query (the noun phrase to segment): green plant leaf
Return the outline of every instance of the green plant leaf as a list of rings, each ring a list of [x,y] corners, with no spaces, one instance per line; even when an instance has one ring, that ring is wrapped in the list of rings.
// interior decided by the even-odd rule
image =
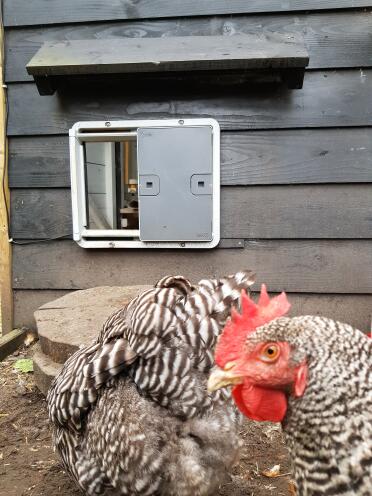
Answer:
[[[33,360],[31,359],[18,359],[14,364],[14,368],[19,371],[23,373],[26,373],[33,372]]]

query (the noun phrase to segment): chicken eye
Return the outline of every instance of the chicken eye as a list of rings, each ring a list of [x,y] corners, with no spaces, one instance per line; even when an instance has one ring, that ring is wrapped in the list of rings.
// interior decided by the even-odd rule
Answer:
[[[272,362],[276,360],[279,357],[280,353],[280,349],[278,345],[270,343],[263,348],[261,355],[261,359],[268,362]]]

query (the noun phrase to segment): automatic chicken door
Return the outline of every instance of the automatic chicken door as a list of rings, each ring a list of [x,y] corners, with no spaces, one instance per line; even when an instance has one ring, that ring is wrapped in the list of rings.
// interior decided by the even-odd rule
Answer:
[[[212,248],[218,244],[220,236],[220,154],[219,125],[214,119],[186,119],[182,120],[93,122],[77,122],[70,131],[71,172],[74,239],[84,248],[130,247],[135,248]]]

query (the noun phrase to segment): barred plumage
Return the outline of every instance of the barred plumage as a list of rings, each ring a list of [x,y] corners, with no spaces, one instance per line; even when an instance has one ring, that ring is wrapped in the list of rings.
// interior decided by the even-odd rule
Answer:
[[[291,360],[296,364],[306,360],[308,367],[308,381],[302,398],[289,397],[289,408],[283,425],[286,438],[294,464],[294,473],[300,496],[372,496],[372,340],[353,327],[326,318],[313,316],[304,316],[291,318],[279,318],[260,328],[249,337],[249,343],[272,342],[287,342],[291,347]]]
[[[253,274],[248,270],[217,280],[203,280],[195,287],[186,279],[180,276],[168,276],[163,278],[151,289],[134,298],[126,307],[115,312],[105,323],[96,341],[89,346],[78,350],[66,363],[52,385],[47,397],[49,415],[54,427],[55,443],[65,467],[87,495],[171,495],[184,496],[213,494],[236,457],[239,444],[238,433],[239,417],[226,390],[210,394],[206,390],[206,380],[213,363],[213,350],[220,332],[230,314],[232,306],[238,306],[241,290],[247,290],[254,280]]]

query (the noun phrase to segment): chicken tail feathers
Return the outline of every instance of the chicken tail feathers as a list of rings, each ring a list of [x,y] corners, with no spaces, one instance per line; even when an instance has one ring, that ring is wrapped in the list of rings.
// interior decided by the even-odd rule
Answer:
[[[78,432],[82,426],[82,418],[97,400],[99,388],[126,369],[138,358],[124,339],[119,339],[108,343],[101,347],[97,343],[79,350],[65,363],[61,372],[52,384],[47,396],[47,402],[49,406],[49,414],[51,421]]]

